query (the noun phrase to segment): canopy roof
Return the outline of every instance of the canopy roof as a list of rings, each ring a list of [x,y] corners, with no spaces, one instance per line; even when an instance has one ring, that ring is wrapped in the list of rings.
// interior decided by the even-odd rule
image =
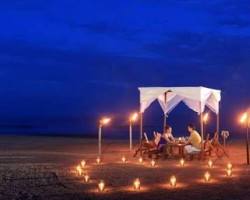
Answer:
[[[158,100],[165,114],[170,113],[180,102],[184,102],[189,108],[193,110],[199,114],[203,112],[206,106],[218,115],[219,109],[219,103],[221,99],[221,91],[204,87],[139,87],[140,95],[140,112],[144,112],[155,100]]]

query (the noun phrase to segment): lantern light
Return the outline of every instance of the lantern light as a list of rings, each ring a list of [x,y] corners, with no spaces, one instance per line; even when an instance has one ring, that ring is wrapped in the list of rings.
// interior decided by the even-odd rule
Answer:
[[[204,174],[204,178],[205,182],[209,182],[211,178],[211,174],[208,172],[207,172]]]
[[[242,124],[246,123],[248,117],[248,113],[246,112],[242,114],[240,118],[240,123]]]
[[[207,113],[205,113],[203,117],[203,122],[206,124],[209,118],[209,114]]]
[[[171,176],[170,179],[170,186],[172,187],[176,187],[176,184],[177,180],[175,176]]]
[[[138,118],[138,113],[133,113],[130,117],[130,122],[135,122]]]
[[[141,184],[139,178],[136,178],[133,183],[134,189],[136,190],[140,190],[140,186]]]
[[[103,180],[101,180],[98,184],[98,188],[99,192],[103,192],[105,188],[105,184]]]
[[[103,117],[100,121],[100,125],[105,125],[109,123],[110,123],[111,119],[106,117],[104,119]]]

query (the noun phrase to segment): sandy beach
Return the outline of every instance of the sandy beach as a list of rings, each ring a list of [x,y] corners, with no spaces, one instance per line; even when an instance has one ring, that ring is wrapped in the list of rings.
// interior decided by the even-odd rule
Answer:
[[[45,200],[49,199],[53,200],[90,199],[188,199],[231,200],[249,199],[250,193],[250,167],[245,166],[245,150],[244,141],[239,140],[232,142],[229,141],[227,149],[230,155],[229,159],[225,158],[221,159],[212,158],[215,166],[210,170],[207,165],[207,161],[198,161],[200,160],[187,161],[184,167],[179,166],[178,159],[157,159],[155,168],[150,166],[150,159],[144,160],[143,164],[138,163],[138,158],[133,158],[131,153],[128,150],[128,141],[124,140],[104,140],[103,145],[103,161],[99,166],[95,162],[97,155],[97,140],[91,139],[64,137],[17,136],[0,136],[0,173],[1,177],[0,192],[0,199],[21,200],[21,199],[32,200]],[[76,176],[75,168],[83,158],[87,163],[84,172],[90,174],[90,183],[85,183],[83,177]],[[233,165],[233,177],[226,177],[225,172],[226,164],[230,161]],[[141,182],[141,191],[133,191],[132,184],[135,178],[139,178]],[[97,184],[100,180],[104,180],[106,185],[105,191],[101,194],[97,189]],[[177,179],[177,187],[172,189],[169,185],[169,177],[175,175]],[[209,183],[205,183],[203,179],[203,175],[206,171],[210,171],[212,179]],[[122,163],[120,158],[124,155],[128,159],[127,163]]]

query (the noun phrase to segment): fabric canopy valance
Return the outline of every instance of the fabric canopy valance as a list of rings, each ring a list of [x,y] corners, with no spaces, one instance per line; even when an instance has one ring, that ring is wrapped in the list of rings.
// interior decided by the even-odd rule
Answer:
[[[199,114],[203,112],[206,106],[211,110],[217,114],[219,113],[219,103],[221,99],[221,91],[204,87],[143,87],[139,88],[140,94],[140,112],[142,113],[157,99],[165,115],[166,114],[170,113],[180,102],[184,102],[188,107]]]

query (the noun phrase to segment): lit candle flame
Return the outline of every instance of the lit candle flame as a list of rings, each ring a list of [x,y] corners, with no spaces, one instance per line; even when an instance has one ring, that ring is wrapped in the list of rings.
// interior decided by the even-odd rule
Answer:
[[[156,161],[155,160],[151,160],[151,166],[154,167],[156,163]]]
[[[140,162],[138,163],[143,163],[143,158],[141,156],[138,161]]]
[[[211,174],[208,172],[207,172],[204,174],[204,178],[205,182],[209,182],[211,178]]]
[[[81,163],[82,168],[84,168],[86,165],[86,161],[84,160],[82,160]]]
[[[98,190],[101,192],[103,192],[105,187],[105,184],[103,180],[101,180],[98,184]]]
[[[170,179],[170,186],[175,187],[176,187],[176,184],[177,180],[175,176],[171,176]]]
[[[140,190],[140,181],[138,177],[137,180],[136,178],[133,184],[135,190]]]
[[[76,170],[79,176],[83,175],[82,174],[82,169],[80,165],[79,164],[76,168]]]
[[[88,176],[90,175],[85,174],[84,177],[84,179],[86,183],[89,182],[90,177]]]
[[[125,163],[126,163],[126,157],[124,155],[122,158],[122,162]]]
[[[228,163],[227,165],[227,169],[232,169],[232,167],[233,167],[231,163]]]
[[[99,164],[100,164],[101,161],[100,157],[97,157],[96,159],[96,163]]]
[[[231,169],[227,169],[226,172],[228,177],[231,177],[232,175],[232,170]]]
[[[208,162],[208,167],[211,168],[213,167],[213,162],[214,161],[210,160]]]
[[[182,158],[181,160],[180,158],[180,166],[184,166],[185,162],[186,161]]]

